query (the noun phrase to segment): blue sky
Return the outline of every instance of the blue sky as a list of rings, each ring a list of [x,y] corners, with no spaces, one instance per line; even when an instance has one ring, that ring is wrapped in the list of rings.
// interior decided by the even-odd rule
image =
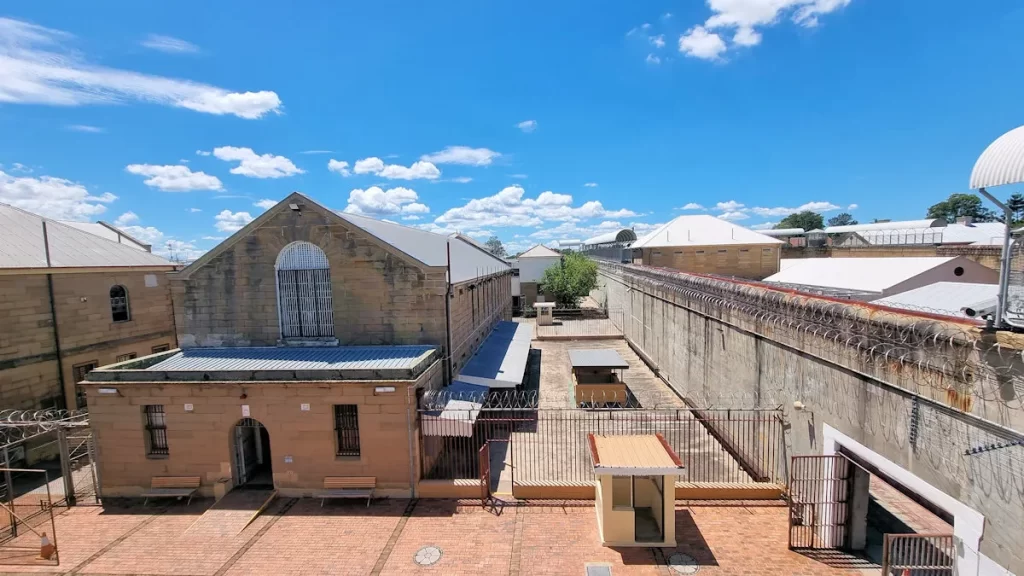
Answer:
[[[923,218],[927,206],[966,187],[971,167],[987,143],[1023,122],[1020,30],[1024,29],[1024,4],[1014,0],[729,0],[598,3],[568,0],[560,2],[244,2],[59,2],[6,4],[0,19],[0,200],[57,218],[117,221],[163,250],[194,257],[263,211],[262,205],[298,189],[335,210],[347,209],[412,225],[502,238],[513,250],[633,224],[641,232],[678,214],[708,212],[748,226],[769,226],[789,210],[808,205],[831,215],[850,208],[858,220]]]

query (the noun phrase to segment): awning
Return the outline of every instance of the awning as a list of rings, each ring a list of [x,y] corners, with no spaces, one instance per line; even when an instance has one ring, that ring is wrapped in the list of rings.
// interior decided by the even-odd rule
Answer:
[[[531,324],[502,321],[496,326],[455,379],[464,382],[494,388],[514,388],[522,384],[524,377],[533,335]]]
[[[473,426],[486,399],[489,391],[488,387],[471,384],[459,381],[455,381],[443,391],[447,398],[444,409],[425,412],[422,416],[421,421],[422,433],[427,436],[452,436],[471,437],[473,433]]]
[[[605,435],[589,433],[588,436],[595,473],[625,476],[677,475],[682,473],[683,466],[678,456],[660,433],[643,435]]]
[[[629,369],[629,364],[613,349],[580,349],[569,351],[570,365],[575,368]]]

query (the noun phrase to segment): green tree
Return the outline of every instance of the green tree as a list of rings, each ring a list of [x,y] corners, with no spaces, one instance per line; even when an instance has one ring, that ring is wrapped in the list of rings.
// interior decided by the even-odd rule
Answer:
[[[496,236],[492,236],[486,241],[485,245],[487,249],[491,254],[500,258],[503,258],[507,256],[507,252],[500,239]]]
[[[854,219],[852,215],[848,213],[844,212],[837,215],[828,219],[828,226],[843,226],[854,225],[858,224],[858,221]]]
[[[1013,213],[1013,226],[1016,227],[1024,225],[1024,194],[1018,193],[1014,193],[1006,202],[1006,203]]]
[[[774,228],[776,229],[801,228],[807,231],[824,228],[824,220],[821,214],[810,211],[804,211],[797,213],[791,214],[782,219]]]
[[[955,222],[958,217],[970,217],[976,221],[983,222],[994,221],[998,219],[997,215],[992,210],[985,207],[980,197],[974,194],[954,193],[945,200],[930,206],[925,217],[930,218],[942,218],[951,223]]]
[[[597,286],[597,263],[581,253],[570,253],[562,256],[560,264],[553,265],[545,270],[541,283],[545,292],[554,294],[556,305],[573,308],[578,307],[581,299],[586,296]]]

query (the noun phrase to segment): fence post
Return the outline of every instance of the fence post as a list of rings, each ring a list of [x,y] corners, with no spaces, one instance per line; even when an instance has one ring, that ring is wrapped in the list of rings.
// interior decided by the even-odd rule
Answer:
[[[87,444],[92,480],[96,503],[98,504],[102,503],[102,500],[100,492],[100,474],[96,452],[95,439],[93,434],[90,430],[88,443]]]
[[[8,445],[4,445],[2,450],[4,466],[4,480],[6,485],[7,499],[11,509],[8,511],[12,537],[17,536],[17,520],[13,513],[15,496],[12,475],[10,470],[11,466],[10,453]]]
[[[58,427],[57,432],[58,443],[60,455],[61,467],[65,493],[65,502],[68,507],[75,505],[75,495],[69,449],[65,429],[62,427]]]

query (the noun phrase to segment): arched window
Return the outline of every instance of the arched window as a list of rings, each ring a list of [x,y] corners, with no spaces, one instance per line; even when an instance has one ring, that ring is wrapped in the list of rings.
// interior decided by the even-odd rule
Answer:
[[[334,324],[329,264],[325,253],[312,243],[299,241],[289,244],[282,249],[277,259],[276,266],[279,310],[282,338],[300,337],[314,338],[334,336]]]
[[[115,285],[110,288],[109,294],[112,319],[115,322],[122,322],[130,320],[130,315],[127,290],[124,286],[119,285]]]

